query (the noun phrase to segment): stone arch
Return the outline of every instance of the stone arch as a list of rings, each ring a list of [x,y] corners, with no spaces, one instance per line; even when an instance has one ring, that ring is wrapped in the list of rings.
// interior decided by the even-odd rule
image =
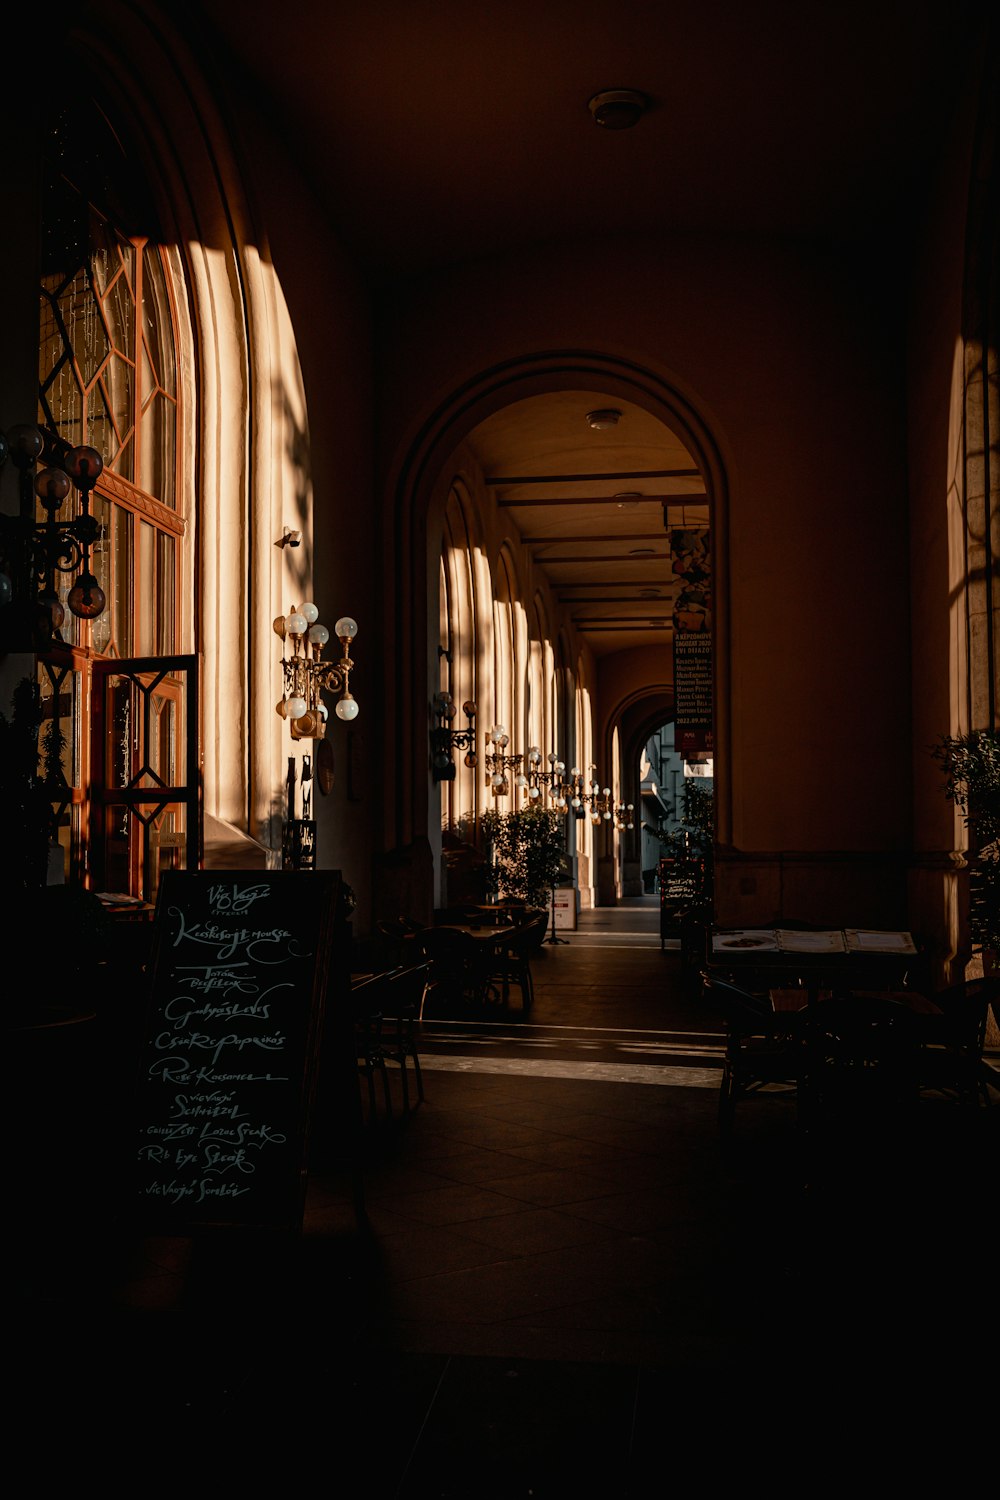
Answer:
[[[728,481],[720,447],[705,418],[678,384],[662,373],[629,360],[592,351],[562,350],[540,352],[500,363],[474,375],[442,400],[416,431],[389,477],[388,500],[398,544],[393,553],[394,575],[386,592],[385,637],[396,656],[399,724],[422,722],[420,701],[427,679],[426,523],[434,492],[455,451],[478,422],[516,400],[566,387],[590,388],[609,398],[618,395],[649,410],[685,442],[703,477],[712,523],[716,553],[715,670],[715,734],[717,763],[720,769],[718,819],[719,837],[727,838],[731,827],[728,718],[729,626],[726,532],[728,509]],[[426,820],[425,758],[420,751],[410,757],[410,777],[394,788],[391,806],[387,802],[383,835],[386,850],[409,848],[422,841]]]

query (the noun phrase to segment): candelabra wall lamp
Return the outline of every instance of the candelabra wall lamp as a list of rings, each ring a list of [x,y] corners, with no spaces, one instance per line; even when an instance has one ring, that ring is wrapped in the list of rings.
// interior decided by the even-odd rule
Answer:
[[[456,748],[465,750],[464,763],[467,768],[474,768],[479,763],[476,750],[475,721],[478,706],[471,699],[463,703],[462,708],[467,720],[465,729],[453,729],[449,726],[458,711],[450,693],[438,692],[433,701],[433,711],[437,722],[431,731],[432,773],[435,781],[453,781],[456,776],[456,768],[452,754]]]
[[[567,807],[566,786],[564,781],[565,763],[552,751],[547,757],[549,770],[544,772],[541,768],[543,756],[539,746],[530,746],[527,755],[528,797],[534,801],[539,801],[547,794],[550,808],[564,814]]]
[[[360,707],[350,692],[350,675],[355,665],[350,656],[350,647],[359,630],[356,622],[347,616],[339,618],[333,628],[342,646],[342,656],[336,661],[325,661],[321,654],[331,634],[319,620],[319,610],[313,602],[306,602],[274,620],[273,630],[291,650],[291,655],[283,653],[284,695],[275,708],[278,715],[288,721],[293,740],[322,739],[326,733],[328,710],[321,697],[321,692],[340,693],[334,712],[342,720],[349,722],[357,717]]]
[[[510,740],[504,724],[496,724],[486,734],[485,766],[488,778],[487,783],[495,799],[510,795],[512,774],[515,788],[526,793],[529,785],[528,778],[521,769],[524,757],[520,754],[507,754],[506,750]]]
[[[21,424],[0,435],[0,467],[9,457],[19,474],[19,507],[17,515],[0,515],[0,600],[4,621],[2,645],[5,650],[42,650],[63,623],[65,612],[56,587],[56,574],[77,574],[66,601],[71,612],[82,620],[93,620],[103,613],[107,598],[91,568],[91,552],[100,537],[102,525],[90,512],[90,496],[103,470],[103,459],[96,449],[84,445],[60,452],[58,465],[53,463],[36,472],[38,463],[54,445],[52,437],[33,425]],[[61,519],[58,513],[75,487],[80,499],[77,513]],[[36,519],[35,496],[47,515],[43,522]]]
[[[614,814],[614,825],[617,830],[622,831],[626,830],[631,831],[634,827],[634,804],[616,803],[613,810]]]

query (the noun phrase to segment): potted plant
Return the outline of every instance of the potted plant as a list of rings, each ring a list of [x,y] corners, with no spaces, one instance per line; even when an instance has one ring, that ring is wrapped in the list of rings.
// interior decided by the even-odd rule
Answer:
[[[969,851],[967,856],[970,896],[970,932],[974,947],[982,952],[984,974],[1000,973],[1000,798],[1000,732],[988,728],[940,738],[932,752],[945,775],[945,795],[959,808],[968,833]]]
[[[481,817],[481,827],[489,846],[488,878],[493,896],[523,902],[530,907],[545,908],[551,892],[561,877],[564,868],[565,836],[562,816],[554,810],[531,806],[521,810],[504,813],[490,809]]]

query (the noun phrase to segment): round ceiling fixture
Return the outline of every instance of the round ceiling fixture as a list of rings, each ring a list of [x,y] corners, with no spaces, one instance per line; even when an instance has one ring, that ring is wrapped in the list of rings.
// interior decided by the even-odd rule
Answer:
[[[621,130],[634,127],[645,112],[649,103],[647,96],[637,90],[627,89],[612,89],[598,92],[587,102],[595,123],[606,129]]]
[[[617,426],[622,416],[621,410],[609,408],[591,411],[586,414],[586,420],[589,427],[593,430],[597,431],[609,429]]]
[[[619,492],[612,497],[614,501],[619,509],[632,508],[636,507],[644,497],[641,492]]]
[[[655,556],[655,550],[650,547],[640,547],[638,548],[633,548],[629,550],[629,556]]]

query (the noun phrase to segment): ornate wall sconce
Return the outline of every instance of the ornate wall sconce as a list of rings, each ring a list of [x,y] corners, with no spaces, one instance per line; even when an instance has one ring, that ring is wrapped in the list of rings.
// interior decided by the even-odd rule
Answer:
[[[30,424],[12,427],[6,435],[0,433],[0,465],[9,457],[19,472],[19,508],[17,516],[0,515],[0,605],[13,606],[18,621],[7,635],[6,649],[34,649],[45,646],[66,616],[56,588],[56,574],[78,574],[65,602],[72,613],[84,621],[98,618],[106,607],[106,596],[91,568],[91,551],[101,535],[100,522],[90,513],[90,496],[104,468],[101,453],[87,445],[65,450],[58,461],[36,472],[36,465],[54,445],[51,435]],[[57,514],[75,487],[79,495],[78,513],[61,520]],[[36,520],[35,496],[46,513],[45,521]]]
[[[614,807],[614,825],[617,830],[622,831],[627,830],[631,831],[634,827],[634,804],[617,803]]]
[[[511,786],[510,776],[513,772],[515,786],[522,790],[527,790],[529,783],[521,769],[523,756],[519,754],[507,754],[506,749],[510,741],[504,724],[496,724],[486,734],[485,764],[488,777],[487,784],[495,798],[509,795]]]
[[[565,764],[553,751],[547,757],[549,770],[544,772],[541,768],[543,757],[539,746],[530,746],[527,755],[527,763],[528,797],[533,800],[540,800],[545,792],[548,796],[551,809],[564,813],[567,807],[566,786],[564,782]]]
[[[471,699],[463,703],[462,708],[467,720],[465,729],[454,730],[449,726],[457,711],[456,706],[450,694],[446,692],[438,692],[433,701],[433,709],[437,722],[431,731],[432,773],[435,781],[450,781],[455,779],[456,769],[452,753],[456,748],[465,749],[464,763],[467,768],[474,768],[478,762],[475,746],[475,720],[478,706]]]
[[[306,602],[274,620],[273,630],[291,650],[291,656],[282,653],[284,695],[275,708],[278,715],[288,721],[293,739],[322,739],[326,732],[328,711],[320,696],[321,692],[340,693],[334,710],[339,718],[348,722],[357,717],[360,707],[350,692],[350,674],[355,665],[350,656],[350,646],[358,631],[357,623],[349,617],[338,618],[334,628],[342,647],[340,660],[328,662],[322,659],[322,651],[330,636],[329,630],[319,622],[319,610],[313,602]]]

